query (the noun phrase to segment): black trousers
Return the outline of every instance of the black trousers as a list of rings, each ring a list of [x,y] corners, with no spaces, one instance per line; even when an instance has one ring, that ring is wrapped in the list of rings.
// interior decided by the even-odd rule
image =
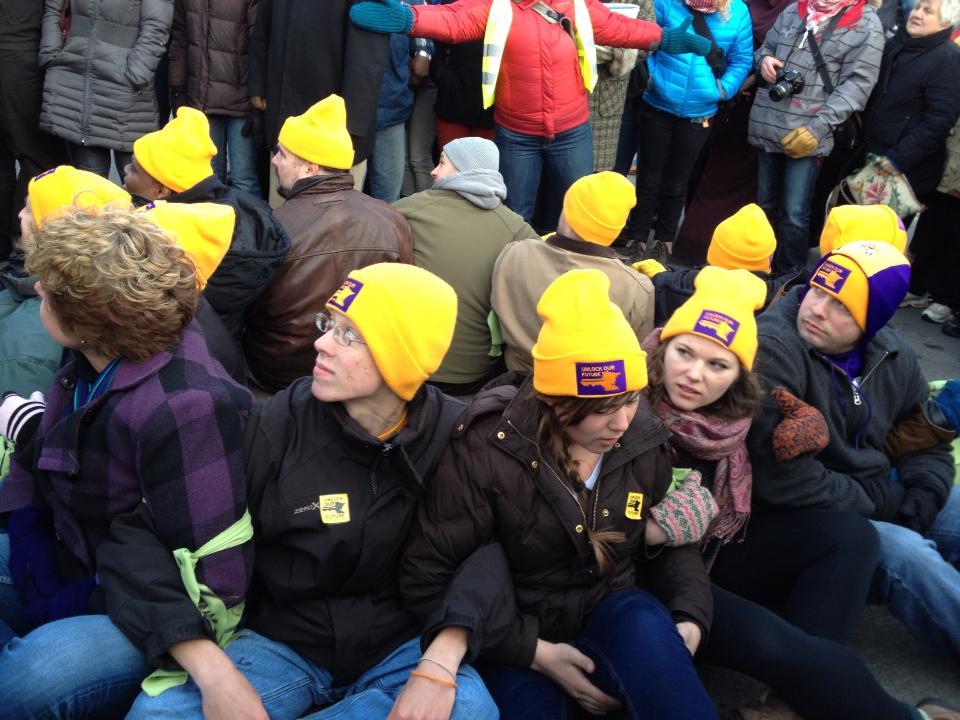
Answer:
[[[911,273],[910,291],[916,294],[930,293],[934,302],[946,305],[955,311],[960,311],[960,284],[956,281],[960,273],[960,199],[943,193],[935,192],[921,198],[928,208],[920,216],[909,251],[913,258]]]
[[[32,177],[56,165],[60,157],[59,142],[37,128],[41,106],[43,81],[36,50],[0,50],[0,260],[9,255],[13,238],[20,236],[17,215],[25,203],[27,184]],[[15,165],[17,161],[20,165],[19,177]]]
[[[635,115],[635,123],[637,144],[637,171],[636,192],[637,202],[631,216],[630,237],[645,243],[652,223],[655,241],[673,242],[681,216],[690,175],[712,129],[699,123],[658,110],[641,101]]]

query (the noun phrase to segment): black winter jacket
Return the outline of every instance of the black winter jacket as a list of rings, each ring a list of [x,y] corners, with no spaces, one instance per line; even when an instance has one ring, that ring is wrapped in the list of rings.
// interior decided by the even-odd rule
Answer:
[[[4,0],[0,5],[0,50],[30,50],[37,51],[40,40],[41,22],[44,10],[44,2],[40,0]]]
[[[693,295],[695,279],[704,265],[700,265],[693,268],[681,270],[669,270],[658,273],[651,278],[655,291],[655,312],[654,323],[656,327],[662,327],[676,310]],[[764,305],[765,308],[784,290],[787,285],[801,278],[799,273],[789,273],[775,276],[756,271],[752,273],[763,280],[767,287],[767,294]]]
[[[401,588],[413,611],[438,623],[468,626],[474,636],[483,633],[479,606],[466,591],[439,601],[461,563],[478,547],[495,540],[502,545],[512,576],[517,606],[509,635],[486,657],[518,666],[530,666],[538,637],[553,642],[575,639],[593,607],[608,594],[636,586],[651,591],[679,619],[696,621],[707,635],[712,617],[712,589],[697,547],[646,549],[644,532],[649,508],[661,501],[671,480],[667,430],[642,398],[634,421],[614,448],[607,453],[588,508],[581,508],[568,484],[535,443],[537,422],[530,380],[522,373],[510,373],[491,383],[475,399],[459,423],[425,499],[403,561]],[[612,545],[614,568],[610,579],[599,570],[585,530],[588,524],[597,531],[624,531],[626,541]],[[424,632],[425,640],[438,628],[428,625]],[[471,648],[481,644],[471,637]]]
[[[946,160],[946,139],[960,115],[960,49],[950,40],[950,29],[920,38],[910,38],[902,27],[885,45],[879,79],[867,108],[866,125],[866,147],[869,152],[885,155],[906,175],[916,194],[923,195],[935,190],[941,178]]]
[[[929,525],[945,502],[954,477],[954,467],[948,444],[902,457],[895,466],[899,482],[891,480],[891,463],[882,450],[891,426],[911,416],[928,395],[928,387],[911,348],[893,328],[883,327],[865,348],[862,380],[856,389],[846,375],[798,335],[795,323],[803,288],[795,288],[758,319],[759,350],[755,367],[768,389],[780,385],[821,412],[829,425],[830,444],[817,454],[807,453],[790,461],[778,461],[774,456],[771,435],[781,416],[775,402],[767,396],[747,438],[753,470],[753,502],[757,509],[822,508],[858,512],[865,516],[918,529]]]
[[[209,279],[204,290],[204,295],[216,311],[233,339],[239,343],[244,327],[247,308],[258,298],[287,254],[291,243],[288,236],[267,205],[260,199],[243,191],[225,185],[213,174],[188,190],[168,196],[167,201],[186,203],[212,202],[228,205],[235,209],[236,223],[230,247],[217,269]]]
[[[351,681],[420,631],[420,623],[402,604],[398,584],[400,554],[426,481],[430,478],[464,405],[426,385],[411,401],[406,427],[385,443],[369,435],[350,418],[340,404],[321,403],[311,395],[311,378],[302,378],[256,409],[245,431],[246,464],[250,506],[256,532],[254,581],[247,601],[247,624],[254,630],[280,642],[331,672],[336,685]]]
[[[319,10],[315,0],[259,0],[256,21],[251,39],[248,87],[249,95],[266,98],[265,133],[267,147],[273,147],[283,122],[290,116],[301,114],[315,103],[332,93],[341,95],[346,103],[347,127],[353,141],[356,163],[365,160],[372,150],[377,127],[377,106],[387,61],[389,35],[363,30],[351,23],[347,14],[350,7],[361,0],[327,0]]]

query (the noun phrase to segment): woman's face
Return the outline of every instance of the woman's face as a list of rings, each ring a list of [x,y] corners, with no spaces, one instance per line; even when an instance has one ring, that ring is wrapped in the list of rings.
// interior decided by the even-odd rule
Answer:
[[[666,393],[671,403],[680,410],[693,411],[711,405],[722,397],[738,378],[741,371],[739,360],[735,354],[711,340],[692,334],[683,334],[671,338],[667,343],[664,355],[663,382]]]
[[[38,295],[41,299],[40,316],[45,328],[52,339],[60,345],[66,348],[79,349],[82,344],[79,339],[64,329],[50,303],[40,281],[35,283],[34,287]]]
[[[313,370],[312,395],[323,402],[338,402],[361,399],[374,395],[385,385],[368,347],[354,324],[345,316],[333,313],[337,328],[319,336],[313,344],[318,353]],[[348,346],[341,345],[336,338],[344,338],[348,329],[359,339]]]
[[[577,445],[592,453],[601,454],[611,450],[632,422],[639,406],[639,395],[611,413],[596,413],[589,415],[576,425],[568,425],[566,431],[568,438],[572,444]]]
[[[923,37],[946,29],[948,25],[941,22],[940,17],[941,0],[919,0],[908,16],[906,31],[911,37]]]

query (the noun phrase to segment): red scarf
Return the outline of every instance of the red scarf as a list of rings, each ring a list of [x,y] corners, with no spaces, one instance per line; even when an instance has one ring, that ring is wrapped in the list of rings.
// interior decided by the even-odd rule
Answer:
[[[692,10],[708,14],[717,12],[718,8],[717,0],[684,0],[685,4]]]
[[[818,28],[827,20],[833,17],[844,9],[858,4],[861,0],[809,0],[807,4],[807,15],[806,20],[808,28]]]

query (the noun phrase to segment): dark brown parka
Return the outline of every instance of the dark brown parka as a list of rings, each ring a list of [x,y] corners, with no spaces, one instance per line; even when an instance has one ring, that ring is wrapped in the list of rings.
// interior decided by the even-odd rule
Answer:
[[[666,444],[669,434],[643,397],[631,426],[606,455],[587,507],[582,507],[556,464],[537,446],[537,402],[531,395],[532,381],[521,373],[511,373],[480,393],[460,421],[418,513],[418,519],[401,568],[401,589],[408,604],[418,616],[429,618],[423,633],[424,646],[446,621],[470,628],[472,647],[487,645],[473,619],[485,617],[485,608],[472,607],[469,598],[483,597],[483,588],[446,590],[461,563],[478,547],[499,540],[508,561],[518,608],[510,634],[485,657],[520,666],[530,666],[538,638],[558,643],[575,639],[592,609],[609,593],[636,587],[647,590],[664,603],[676,620],[693,620],[707,633],[712,619],[712,589],[697,547],[646,548],[645,529],[650,507],[661,501],[671,481],[670,456]],[[600,571],[587,537],[587,525],[594,531],[621,531],[626,541],[612,545],[614,569],[609,577]]]
[[[252,111],[247,89],[249,61],[249,40],[256,14],[257,0],[176,0],[169,54],[169,86],[186,91],[186,104],[208,114],[245,117]]]

